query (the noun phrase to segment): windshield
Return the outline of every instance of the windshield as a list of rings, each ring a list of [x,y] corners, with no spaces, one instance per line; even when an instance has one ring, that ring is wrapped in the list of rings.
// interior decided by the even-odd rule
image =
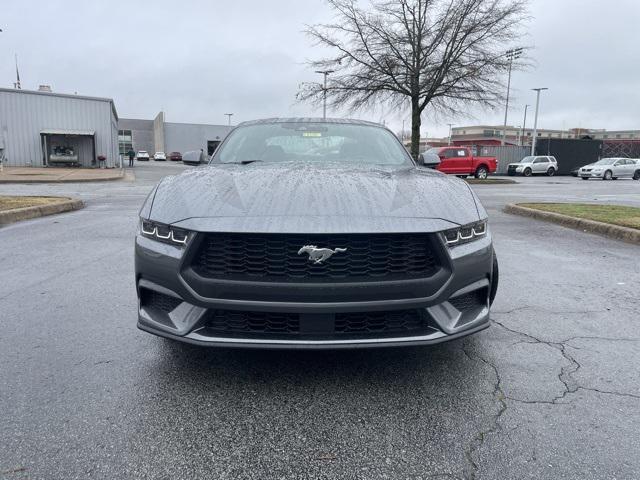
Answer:
[[[383,128],[367,125],[328,123],[291,122],[248,125],[237,128],[219,148],[212,161],[223,163],[238,163],[259,161],[272,163],[289,161],[306,162],[384,165],[413,165],[409,155],[392,133]]]
[[[521,163],[532,163],[534,161],[535,157],[533,156],[526,156],[528,157],[524,157],[520,162]]]
[[[617,159],[615,158],[604,158],[606,159],[602,159],[596,162],[594,165],[610,165],[614,163]]]

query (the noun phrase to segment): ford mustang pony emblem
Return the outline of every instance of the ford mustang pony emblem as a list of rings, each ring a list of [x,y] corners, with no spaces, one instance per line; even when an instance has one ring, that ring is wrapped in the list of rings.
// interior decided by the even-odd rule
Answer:
[[[312,245],[303,246],[298,252],[298,256],[303,253],[308,253],[308,260],[316,264],[320,264],[335,254],[338,253],[346,252],[347,248],[337,248],[333,250],[328,248],[318,248]]]

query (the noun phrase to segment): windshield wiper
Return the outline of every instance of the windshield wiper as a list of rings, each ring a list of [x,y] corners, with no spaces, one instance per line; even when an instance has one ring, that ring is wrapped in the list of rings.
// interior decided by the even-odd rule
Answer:
[[[239,162],[240,164],[244,165],[256,162],[261,162],[264,160],[258,159],[254,159],[252,160],[243,160]]]

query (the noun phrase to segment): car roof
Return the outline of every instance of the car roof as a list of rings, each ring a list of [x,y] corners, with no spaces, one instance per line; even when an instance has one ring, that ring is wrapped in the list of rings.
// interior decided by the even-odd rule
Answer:
[[[293,123],[311,123],[316,124],[320,123],[333,124],[341,124],[364,125],[386,128],[385,126],[379,123],[363,120],[355,119],[333,118],[325,118],[327,119],[312,117],[291,117],[287,118],[275,117],[273,118],[259,119],[240,123],[238,126],[244,126],[266,124]]]

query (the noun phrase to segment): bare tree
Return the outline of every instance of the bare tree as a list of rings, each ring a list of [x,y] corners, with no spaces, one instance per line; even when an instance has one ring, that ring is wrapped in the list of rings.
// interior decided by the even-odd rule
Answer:
[[[320,102],[325,92],[331,106],[349,107],[353,110],[368,108],[383,103],[400,108],[411,106],[411,152],[415,159],[419,152],[421,116],[427,105],[433,111],[448,115],[459,113],[463,107],[473,104],[494,108],[501,104],[504,94],[503,75],[510,63],[505,53],[523,34],[523,24],[527,18],[527,0],[370,0],[366,9],[356,0],[326,0],[336,14],[334,22],[308,27],[307,32],[318,44],[335,52],[329,57],[309,63],[315,70],[333,70],[327,90],[303,86],[298,93],[298,100]]]

